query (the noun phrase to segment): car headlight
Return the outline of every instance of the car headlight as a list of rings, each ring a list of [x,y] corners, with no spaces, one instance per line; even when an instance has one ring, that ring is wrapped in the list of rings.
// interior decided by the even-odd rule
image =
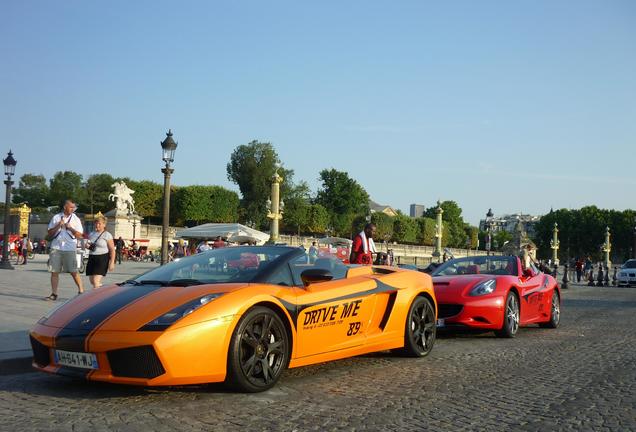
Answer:
[[[469,294],[472,296],[479,296],[491,293],[495,290],[496,286],[496,279],[488,279],[488,280],[481,282],[473,287]]]
[[[151,321],[139,329],[139,331],[161,331],[166,329],[180,319],[190,314],[199,308],[222,295],[222,293],[218,293],[214,294],[208,294],[180,306],[166,313]]]

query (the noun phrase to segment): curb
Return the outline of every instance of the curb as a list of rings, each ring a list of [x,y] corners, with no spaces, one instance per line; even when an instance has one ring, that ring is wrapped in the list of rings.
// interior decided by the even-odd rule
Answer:
[[[17,351],[18,356],[11,358],[4,358],[0,359],[0,376],[16,374],[21,374],[35,371],[33,370],[32,363],[33,357],[29,351]]]

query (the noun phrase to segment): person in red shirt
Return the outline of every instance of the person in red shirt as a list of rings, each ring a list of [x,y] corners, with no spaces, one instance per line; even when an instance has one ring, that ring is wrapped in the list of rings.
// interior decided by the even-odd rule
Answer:
[[[354,238],[350,258],[350,264],[358,264],[371,265],[373,261],[372,253],[376,253],[373,237],[376,231],[376,225],[372,223],[368,223],[362,232],[361,232]]]

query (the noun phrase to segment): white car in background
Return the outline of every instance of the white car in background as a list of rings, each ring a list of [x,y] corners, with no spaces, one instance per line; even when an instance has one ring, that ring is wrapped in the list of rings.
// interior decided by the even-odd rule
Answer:
[[[628,286],[632,285],[636,286],[636,259],[630,259],[623,264],[617,275],[617,286]]]

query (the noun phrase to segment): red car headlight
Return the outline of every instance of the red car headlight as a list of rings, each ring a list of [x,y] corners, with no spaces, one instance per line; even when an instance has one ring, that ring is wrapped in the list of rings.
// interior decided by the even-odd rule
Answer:
[[[489,279],[479,283],[472,288],[470,292],[470,296],[479,296],[492,293],[496,287],[496,279]]]

